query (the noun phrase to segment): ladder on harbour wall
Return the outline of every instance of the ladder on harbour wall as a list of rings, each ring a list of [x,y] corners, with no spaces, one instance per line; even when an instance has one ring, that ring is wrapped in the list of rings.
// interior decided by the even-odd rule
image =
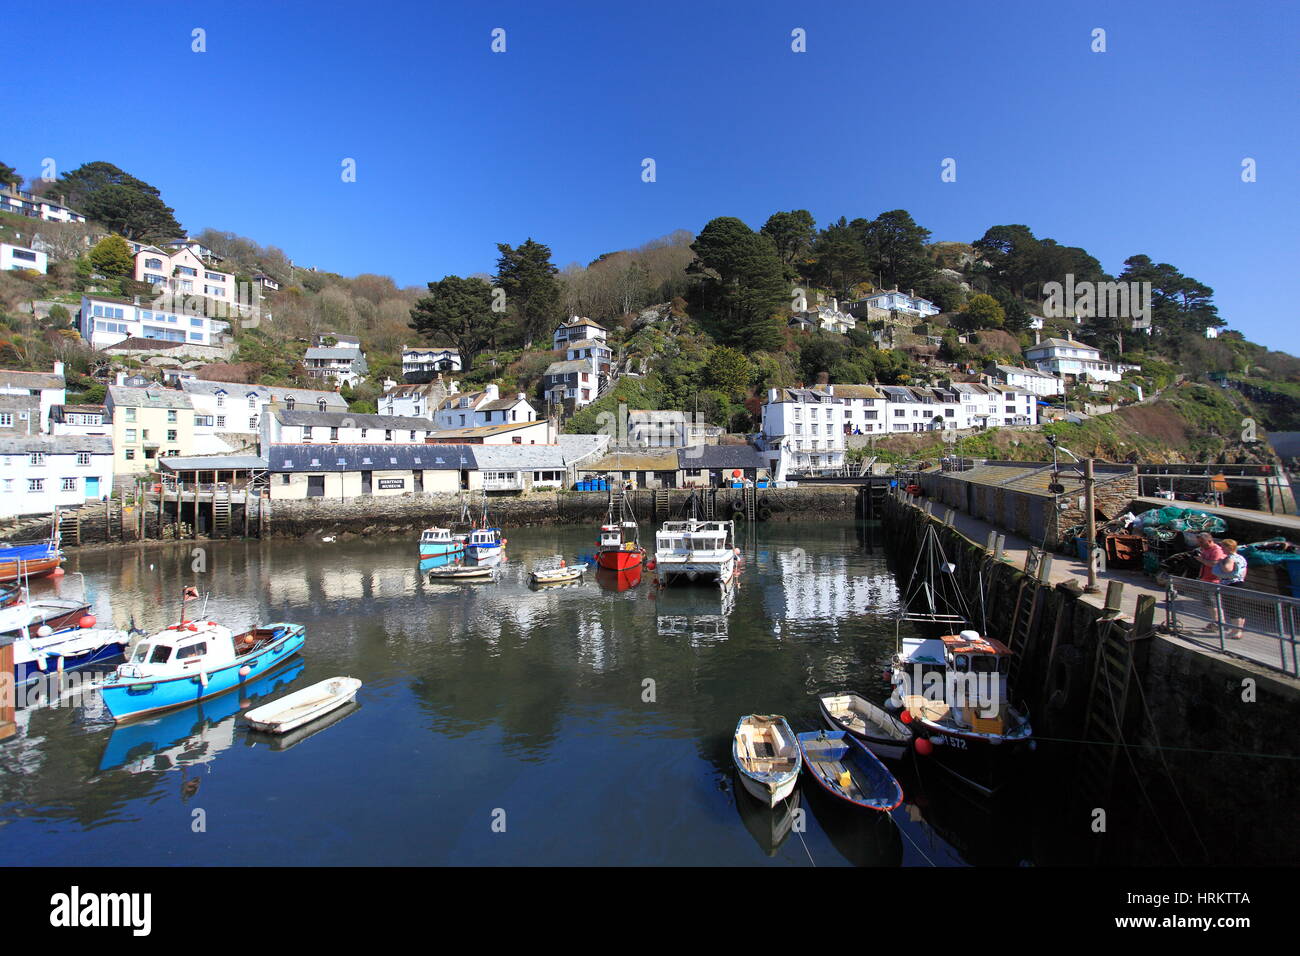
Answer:
[[[702,500],[702,512],[704,520],[710,520],[714,519],[716,510],[716,489],[709,489],[701,496]]]
[[[58,528],[60,546],[81,546],[81,518],[80,509],[61,512],[58,519]]]
[[[756,503],[757,499],[757,492],[756,488],[742,488],[744,508],[747,520],[751,523],[755,521],[757,507]]]
[[[1084,738],[1089,744],[1083,747],[1078,768],[1078,778],[1096,788],[1099,794],[1104,794],[1109,790],[1120,748],[1124,741],[1123,726],[1132,676],[1132,645],[1126,641],[1114,619],[1100,622],[1101,632],[1098,642],[1084,725]]]
[[[1037,621],[1041,590],[1041,583],[1036,573],[1027,572],[1018,589],[1012,624],[1009,636],[1008,645],[1012,653],[1009,669],[1009,678],[1010,686],[1015,687],[1030,637]]]
[[[211,499],[212,513],[212,528],[209,537],[220,537],[229,538],[231,534],[231,502],[230,493],[214,491]]]

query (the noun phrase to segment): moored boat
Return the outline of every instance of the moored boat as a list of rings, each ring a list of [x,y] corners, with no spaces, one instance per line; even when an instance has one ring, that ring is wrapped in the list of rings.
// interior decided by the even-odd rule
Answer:
[[[679,581],[712,581],[724,586],[732,580],[738,567],[738,552],[733,543],[734,526],[731,520],[702,520],[692,519],[666,521],[656,535],[655,569],[666,585]]]
[[[785,718],[779,715],[751,715],[740,717],[733,737],[732,754],[742,785],[753,797],[773,808],[792,792],[797,782],[802,760],[798,742]]]
[[[305,628],[299,624],[279,622],[259,626],[237,635],[230,629],[212,620],[188,621],[183,619],[139,641],[127,662],[118,666],[115,673],[97,685],[106,708],[117,721],[188,705],[241,687],[250,677],[259,676],[291,659],[305,644]]]
[[[25,629],[13,642],[14,676],[17,685],[26,684],[51,674],[65,673],[108,663],[122,657],[130,641],[130,634],[125,631],[105,628],[85,627],[66,628],[55,632],[45,625],[37,629]]]
[[[495,579],[496,569],[491,565],[474,565],[457,564],[434,568],[428,572],[429,580],[433,582],[476,582],[489,581]]]
[[[362,684],[360,680],[350,677],[332,677],[246,712],[245,719],[252,728],[261,732],[281,734],[290,732],[320,718],[353,701]]]
[[[611,494],[607,519],[601,527],[596,554],[596,562],[598,567],[614,571],[624,571],[641,566],[645,558],[645,549],[639,544],[639,528],[626,493]]]
[[[821,716],[829,729],[845,731],[868,747],[876,756],[887,759],[899,759],[912,746],[914,735],[907,725],[883,708],[872,703],[860,695],[850,691],[818,695],[818,705]]]
[[[81,600],[47,598],[32,600],[25,592],[18,603],[0,609],[0,636],[17,636],[25,629],[34,633],[43,626],[49,627],[53,632],[80,625],[89,612],[89,602]]]
[[[47,541],[35,544],[0,546],[0,582],[18,581],[50,574],[62,565],[65,555],[60,551],[57,532]]]
[[[558,555],[554,563],[548,566],[537,568],[530,573],[529,584],[536,587],[541,586],[574,583],[582,579],[586,570],[584,565],[579,564],[570,566]]]
[[[861,742],[847,732],[822,730],[798,735],[798,743],[806,770],[826,793],[851,806],[878,812],[887,812],[902,804],[903,792],[899,783],[879,759]]]
[[[421,558],[430,558],[463,553],[465,549],[465,542],[453,535],[450,529],[435,526],[426,529],[422,532],[419,544],[419,553]]]

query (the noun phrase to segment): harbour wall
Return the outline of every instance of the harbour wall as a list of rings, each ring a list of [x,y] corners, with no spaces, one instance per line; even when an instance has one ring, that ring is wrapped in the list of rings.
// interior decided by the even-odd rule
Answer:
[[[1059,776],[1062,792],[1072,794],[1072,806],[1064,808],[1088,836],[1098,808],[1106,810],[1109,833],[1159,834],[1118,850],[1114,841],[1096,839],[1097,862],[1170,863],[1191,864],[1208,862],[1293,863],[1300,859],[1300,834],[1279,822],[1290,819],[1297,742],[1287,731],[1300,709],[1300,682],[1257,665],[1196,647],[1159,632],[1154,600],[1141,600],[1133,621],[1087,600],[1075,584],[1038,584],[1032,617],[1021,641],[1013,634],[1018,611],[1035,587],[1035,579],[906,499],[889,496],[880,507],[886,536],[899,567],[912,568],[929,528],[934,530],[978,626],[1019,653],[1011,691],[1013,701],[1027,707],[1038,743],[1035,772]],[[1145,860],[1115,854],[1151,853]]]

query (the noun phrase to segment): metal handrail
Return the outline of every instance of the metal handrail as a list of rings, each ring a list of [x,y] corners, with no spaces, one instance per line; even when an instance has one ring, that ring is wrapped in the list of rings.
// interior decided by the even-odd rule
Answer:
[[[1300,632],[1300,599],[1190,578],[1170,575],[1166,584],[1166,624],[1169,630],[1190,641],[1250,659],[1260,664],[1298,677],[1297,636]],[[1277,656],[1260,652],[1250,639],[1277,639]],[[1196,631],[1196,625],[1186,626],[1181,621],[1186,618],[1207,622]],[[1243,636],[1233,640],[1228,635],[1239,629]]]

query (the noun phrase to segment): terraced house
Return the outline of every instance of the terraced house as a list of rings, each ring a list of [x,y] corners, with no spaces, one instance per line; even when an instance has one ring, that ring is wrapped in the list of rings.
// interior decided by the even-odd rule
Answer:
[[[154,387],[134,387],[114,385],[108,388],[105,406],[111,420],[116,476],[134,477],[154,470],[160,457],[196,455],[195,430],[195,413],[190,396],[181,391]]]
[[[50,513],[56,507],[80,506],[89,500],[95,500],[111,491],[114,473],[114,459],[111,440],[105,436],[38,436],[25,437],[0,437],[0,517]]]

